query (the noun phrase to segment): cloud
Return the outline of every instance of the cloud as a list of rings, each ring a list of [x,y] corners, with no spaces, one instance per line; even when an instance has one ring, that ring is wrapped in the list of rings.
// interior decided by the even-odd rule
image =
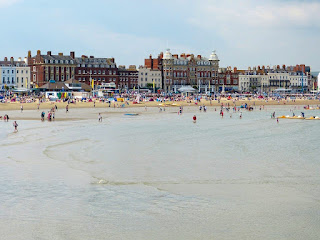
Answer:
[[[18,2],[20,2],[20,0],[0,0],[0,8],[2,8],[10,6]]]
[[[89,25],[69,25],[65,26],[63,35],[72,42],[77,42],[78,47],[81,46],[84,50],[80,50],[78,54],[84,54],[93,55],[101,57],[115,57],[118,65],[127,65],[131,64],[144,65],[144,59],[149,57],[150,53],[156,58],[160,52],[166,50],[167,40],[160,37],[151,37],[147,35],[141,36],[118,32],[110,31],[104,26],[96,24],[91,24]],[[179,49],[188,49],[188,47],[171,42],[170,46],[173,52]]]
[[[213,32],[222,39],[223,43],[218,50],[222,51],[221,58],[227,57],[228,62],[221,61],[229,65],[233,64],[245,67],[249,65],[268,64],[277,64],[282,63],[289,64],[304,63],[308,64],[313,63],[319,68],[315,56],[319,55],[320,51],[317,47],[316,39],[320,37],[320,14],[320,3],[315,1],[274,1],[276,0],[258,1],[249,0],[235,1],[228,0],[220,1],[205,0],[196,6],[193,14],[187,20],[188,23],[197,28],[201,28],[208,37],[213,36]]]

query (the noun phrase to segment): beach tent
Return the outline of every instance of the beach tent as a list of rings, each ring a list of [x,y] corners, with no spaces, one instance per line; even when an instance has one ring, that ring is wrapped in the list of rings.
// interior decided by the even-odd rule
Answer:
[[[190,86],[183,86],[177,90],[182,93],[192,93],[196,91],[197,90]]]

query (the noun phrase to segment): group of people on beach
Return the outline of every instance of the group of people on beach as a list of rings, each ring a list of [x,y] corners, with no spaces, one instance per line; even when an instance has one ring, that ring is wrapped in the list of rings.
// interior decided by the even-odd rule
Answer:
[[[56,104],[54,107],[53,106],[49,112],[48,110],[47,119],[49,121],[55,120],[55,112],[56,112],[58,108]],[[45,117],[45,113],[46,112],[42,111],[41,116],[41,121],[44,121]]]

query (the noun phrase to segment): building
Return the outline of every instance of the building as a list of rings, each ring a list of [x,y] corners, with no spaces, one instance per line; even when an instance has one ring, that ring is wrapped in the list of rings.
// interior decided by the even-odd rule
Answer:
[[[290,66],[286,67],[284,64],[281,69],[279,65],[272,68],[263,66],[260,69],[260,66],[251,68],[250,66],[247,70],[237,70],[240,72],[239,79],[239,90],[245,92],[249,91],[264,92],[270,92],[280,88],[291,89],[297,91],[307,91],[311,84],[311,80],[310,67],[300,64],[302,65]]]
[[[59,81],[63,82],[75,77],[75,69],[77,65],[75,59],[75,53],[70,51],[70,55],[63,55],[63,53],[59,53],[58,55],[52,55],[51,51],[48,51],[46,55],[42,55],[40,50],[38,50],[36,55],[32,57],[30,50],[28,53],[28,66],[30,67],[31,75],[31,85],[34,87],[39,87],[47,83],[52,80],[59,82]]]
[[[219,68],[218,73],[218,86],[219,84],[218,90],[219,92],[224,91],[231,91],[238,90],[239,82],[239,72],[238,72],[236,67],[232,70],[231,66],[226,68]]]
[[[20,57],[16,62],[12,56],[9,61],[5,56],[4,61],[0,61],[0,89],[4,90],[5,89],[29,89],[30,87],[30,66],[29,68],[26,62],[27,60],[26,58],[23,62]]]
[[[168,48],[165,54],[161,53],[160,54],[157,59],[152,59],[152,56],[150,55],[149,59],[145,59],[145,67],[151,69],[160,69],[162,76],[162,87],[165,92],[169,92],[172,91],[177,92],[177,89],[185,85],[191,85],[197,87],[201,91],[214,91],[218,84],[218,75],[219,61],[218,57],[214,51],[208,58],[203,57],[200,55],[195,56],[192,54],[187,54],[183,53],[179,56],[178,54],[171,54]]]
[[[76,67],[75,72],[75,79],[83,83],[90,85],[92,80],[94,81],[94,85],[100,85],[103,83],[115,83],[118,87],[119,79],[118,69],[114,58],[96,58],[93,56],[88,57],[84,55],[80,58],[75,58]]]
[[[126,90],[134,88],[138,88],[138,70],[137,70],[135,65],[130,65],[127,69],[124,65],[120,65],[118,68],[119,76],[119,82],[118,87],[121,89],[126,89]]]
[[[156,89],[162,89],[162,75],[160,70],[158,69],[154,69],[141,66],[140,65],[138,72],[139,70],[138,77],[138,85],[142,88],[148,88],[152,87],[153,89],[153,84]]]

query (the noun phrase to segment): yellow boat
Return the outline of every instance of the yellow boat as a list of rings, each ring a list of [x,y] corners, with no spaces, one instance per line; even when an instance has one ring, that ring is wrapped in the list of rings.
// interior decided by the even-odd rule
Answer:
[[[276,118],[290,119],[306,119],[304,117],[300,116],[294,116],[290,117],[289,115],[286,116],[282,115],[284,116],[280,116]]]
[[[307,120],[320,120],[320,118],[317,116],[315,117],[304,118]]]

